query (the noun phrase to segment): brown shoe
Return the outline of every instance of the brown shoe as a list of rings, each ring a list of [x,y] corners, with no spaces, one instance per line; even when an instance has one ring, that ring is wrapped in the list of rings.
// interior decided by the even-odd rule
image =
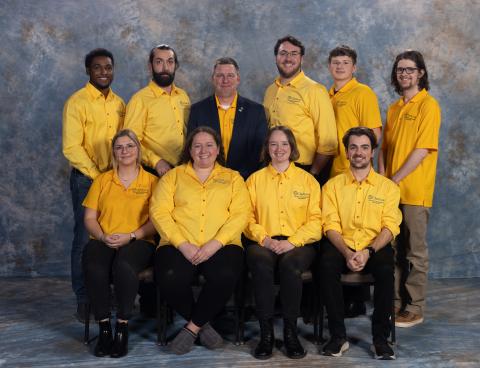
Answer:
[[[406,328],[414,326],[423,322],[424,320],[423,316],[417,315],[411,312],[404,310],[406,311],[403,311],[399,312],[395,319],[395,326],[397,327]]]

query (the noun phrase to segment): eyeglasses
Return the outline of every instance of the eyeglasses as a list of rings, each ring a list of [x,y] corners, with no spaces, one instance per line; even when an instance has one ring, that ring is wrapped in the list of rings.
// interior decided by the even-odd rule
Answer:
[[[297,57],[301,55],[301,52],[299,51],[293,51],[289,52],[285,50],[281,50],[283,51],[278,52],[278,55],[282,57],[286,57],[289,56],[293,57]]]
[[[403,74],[403,72],[406,72],[406,74],[413,74],[415,70],[418,70],[418,68],[412,67],[407,67],[403,68],[401,67],[397,67],[396,70],[396,74]]]
[[[117,152],[123,152],[124,148],[127,152],[130,152],[137,148],[137,147],[135,144],[131,143],[130,144],[124,145],[116,145],[114,146],[114,150]]]
[[[215,73],[214,76],[214,78],[219,79],[223,79],[232,80],[236,78],[237,76],[237,74],[231,73],[223,74],[219,73]]]

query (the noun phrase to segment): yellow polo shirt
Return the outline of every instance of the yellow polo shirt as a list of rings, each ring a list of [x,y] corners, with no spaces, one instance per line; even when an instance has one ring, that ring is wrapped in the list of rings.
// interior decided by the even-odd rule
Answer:
[[[125,113],[125,102],[110,89],[107,98],[88,81],[85,87],[77,91],[66,101],[63,111],[63,120],[62,139],[63,153],[72,166],[88,177],[93,179],[109,168],[111,157],[111,141],[113,137],[122,126]]]
[[[382,127],[382,122],[377,97],[370,87],[364,84],[359,83],[354,77],[338,91],[335,94],[334,85],[330,88],[329,93],[331,101],[335,114],[335,118],[337,126],[338,143],[338,150],[333,162],[330,177],[333,177],[348,170],[350,166],[346,154],[342,140],[345,133],[351,128],[361,126],[365,126],[373,129]]]
[[[154,82],[150,81],[147,87],[142,89],[132,96],[127,106],[124,127],[133,130],[140,140],[142,147],[142,158],[145,164],[153,168],[160,159],[164,159],[172,165],[177,165],[184,141],[186,126],[190,109],[190,101],[188,96],[185,91],[172,84],[171,94],[167,93]]]
[[[248,193],[243,179],[237,172],[222,166],[216,163],[214,168],[207,180],[203,183],[200,182],[191,164],[192,163],[181,165],[167,172],[159,182],[153,194],[150,209],[150,217],[161,237],[160,246],[170,244],[177,247],[182,243],[187,241],[200,247],[214,238],[224,245],[231,244],[241,246],[241,234],[247,224],[251,209]]]
[[[227,159],[229,150],[229,146],[232,138],[233,128],[237,104],[238,94],[236,94],[233,100],[231,105],[228,109],[224,109],[221,105],[216,95],[215,96],[217,107],[219,119],[221,133],[221,137],[224,149],[225,155],[225,160]]]
[[[82,206],[98,211],[99,213],[98,221],[104,233],[108,234],[117,233],[130,233],[136,230],[145,224],[149,218],[149,207],[150,199],[158,178],[144,170],[140,167],[138,176],[127,189],[123,185],[118,177],[117,173],[113,170],[108,171],[100,175],[94,180],[84,201]],[[144,239],[153,242],[153,237]]]
[[[341,234],[348,247],[355,250],[361,250],[370,245],[385,227],[391,232],[393,237],[398,235],[402,216],[398,207],[400,198],[400,191],[397,185],[390,180],[380,175],[371,169],[366,179],[362,183],[357,182],[350,170],[331,179],[323,186],[322,211],[324,222],[324,233],[331,229]]]
[[[281,125],[288,126],[294,133],[300,154],[299,163],[303,165],[311,165],[316,153],[328,155],[334,155],[337,151],[337,135],[334,112],[327,92],[324,86],[307,77],[302,71],[291,81],[286,85],[281,85],[279,77],[267,88],[263,102],[270,127]]]
[[[288,241],[297,246],[302,246],[320,240],[322,235],[321,198],[321,192],[319,184],[313,176],[291,163],[288,169],[281,174],[271,165],[252,174],[246,182],[252,204],[253,212],[245,232],[246,236],[261,245],[266,236],[288,236]]]
[[[387,119],[384,131],[382,149],[386,154],[386,177],[392,177],[405,162],[412,151],[417,148],[429,149],[429,152],[417,168],[399,182],[401,194],[401,203],[405,204],[432,207],[435,182],[438,151],[439,132],[441,123],[441,111],[438,103],[424,88],[405,105],[402,97],[390,106],[387,113]]]

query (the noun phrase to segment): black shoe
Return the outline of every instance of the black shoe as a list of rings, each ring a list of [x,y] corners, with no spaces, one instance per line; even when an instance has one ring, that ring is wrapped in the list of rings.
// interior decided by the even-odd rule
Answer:
[[[396,358],[395,354],[393,350],[386,340],[381,342],[374,342],[374,343],[371,347],[371,349],[374,354],[375,359],[382,360],[395,360]]]
[[[294,321],[286,320],[285,318],[284,323],[284,344],[286,352],[287,357],[294,359],[300,359],[304,357],[307,353],[301,344],[299,340],[297,335],[297,331],[296,320]]]
[[[110,356],[113,358],[119,358],[127,355],[128,351],[128,323],[121,323],[117,321],[115,330],[115,335],[113,343],[113,347],[112,347]]]
[[[332,337],[329,341],[324,347],[323,350],[323,354],[327,356],[340,357],[343,353],[349,349],[349,344],[346,338],[336,337]]]
[[[111,325],[110,320],[106,321],[99,321],[99,331],[98,340],[94,350],[94,355],[98,357],[103,357],[110,354],[112,347],[113,342]]]
[[[352,301],[345,303],[345,310],[344,314],[345,318],[354,318],[361,315],[365,315],[366,313],[366,307],[365,302],[361,301]]]
[[[259,319],[260,327],[260,341],[255,349],[254,353],[254,357],[261,360],[265,360],[270,358],[273,354],[274,338],[273,319]]]

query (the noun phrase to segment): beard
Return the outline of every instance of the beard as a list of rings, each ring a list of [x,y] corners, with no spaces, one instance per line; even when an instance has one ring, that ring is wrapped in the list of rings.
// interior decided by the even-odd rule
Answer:
[[[301,64],[297,65],[299,66],[293,70],[289,72],[285,71],[282,66],[282,65],[277,64],[277,69],[281,77],[285,79],[288,79],[292,77],[298,73],[301,69]]]
[[[173,82],[175,77],[175,72],[172,73],[164,72],[159,73],[153,72],[153,79],[158,86],[162,87],[166,87],[170,86]]]

